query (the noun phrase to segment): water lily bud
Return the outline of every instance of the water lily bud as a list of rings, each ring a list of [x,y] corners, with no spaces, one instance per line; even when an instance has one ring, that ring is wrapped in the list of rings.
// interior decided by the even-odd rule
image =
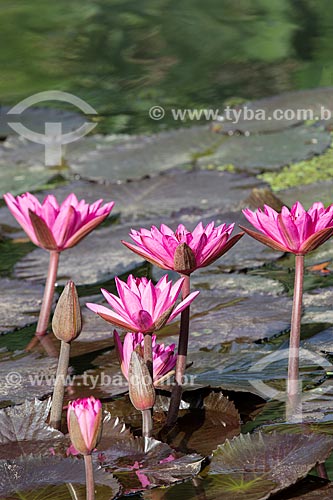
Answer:
[[[155,391],[152,379],[147,366],[142,356],[137,351],[132,351],[128,372],[129,394],[132,404],[136,409],[141,411],[150,409],[154,406],[155,400]]]
[[[76,288],[73,281],[69,281],[65,287],[58,301],[54,314],[52,322],[52,328],[55,336],[60,340],[68,343],[78,337],[82,329],[82,323],[81,310]]]
[[[180,273],[185,274],[189,274],[196,269],[196,258],[194,253],[190,247],[185,243],[180,243],[177,247],[174,254],[174,270]]]
[[[102,421],[102,404],[92,396],[88,398],[78,399],[69,403],[67,414],[67,423],[71,441],[77,451],[84,455],[89,455],[96,447],[101,437]]]

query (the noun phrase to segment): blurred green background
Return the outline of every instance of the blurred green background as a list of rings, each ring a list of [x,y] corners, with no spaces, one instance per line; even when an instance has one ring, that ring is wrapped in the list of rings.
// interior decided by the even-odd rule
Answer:
[[[1,0],[0,104],[13,104],[39,91],[62,90],[76,94],[94,106],[103,118],[97,132],[135,132],[150,131],[178,125],[166,118],[162,123],[153,122],[148,116],[148,109],[154,105],[169,107],[221,107],[223,103],[234,98],[255,99],[289,90],[333,85],[333,33],[331,20],[333,16],[333,3],[329,0],[202,0],[61,0],[54,2],[42,0]]]

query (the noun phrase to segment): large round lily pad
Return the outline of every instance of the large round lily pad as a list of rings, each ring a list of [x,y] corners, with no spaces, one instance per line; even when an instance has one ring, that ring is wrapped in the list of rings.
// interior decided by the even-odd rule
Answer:
[[[175,216],[187,213],[196,215],[208,210],[216,209],[225,211],[238,210],[240,206],[244,206],[246,200],[254,188],[265,188],[266,184],[244,174],[238,174],[227,172],[192,170],[187,171],[181,170],[176,170],[152,178],[148,178],[118,185],[114,184],[103,184],[81,180],[74,181],[69,184],[53,189],[53,194],[61,201],[73,191],[79,199],[84,198],[89,204],[102,197],[105,201],[114,200],[115,204],[114,213],[120,212],[121,220],[138,220],[150,217]],[[6,215],[3,208],[0,212],[0,223],[14,225],[14,218],[10,215]],[[47,195],[42,191],[36,195],[41,200]]]
[[[19,403],[24,402],[26,398],[42,397],[51,394],[53,390],[54,378],[56,373],[57,361],[55,358],[43,357],[36,354],[19,354],[8,355],[0,357],[0,401],[3,402]]]
[[[265,171],[279,170],[283,166],[306,159],[322,153],[328,148],[331,142],[331,134],[320,128],[303,126],[272,134],[234,137],[223,143],[212,155],[201,158],[198,163],[202,167],[217,167],[229,164],[233,165],[239,170],[254,173],[259,173]]]
[[[242,133],[252,133],[273,132],[291,127],[309,120],[315,120],[322,121],[323,124],[330,123],[330,119],[325,118],[324,110],[328,110],[333,115],[333,87],[328,88],[322,88],[288,92],[271,97],[267,97],[238,106],[233,110],[226,111],[216,123],[216,128],[220,128],[220,132],[228,134],[238,131]]]
[[[131,179],[139,179],[145,176],[156,174],[164,170],[192,162],[198,153],[202,153],[220,143],[223,139],[210,131],[208,126],[197,126],[192,128],[172,130],[149,136],[90,136],[74,144],[65,155],[66,161],[74,172],[87,179],[103,179],[113,182]]]
[[[24,282],[17,280],[11,280],[3,277],[0,281],[0,294],[1,298],[0,305],[0,333],[6,333],[33,323],[37,322],[44,289],[41,285]]]
[[[119,240],[127,238],[130,226],[110,226],[105,228],[100,229],[87,237],[77,246],[61,253],[60,258],[57,283],[64,284],[70,279],[74,281],[76,285],[89,284],[105,281],[115,276],[134,269],[137,266],[143,263],[142,258],[132,252],[126,250]],[[44,282],[47,274],[49,255],[45,250],[37,249],[17,263],[15,267],[14,273],[16,277],[37,281]]]
[[[236,340],[243,341],[253,341],[278,335],[289,328],[292,302],[290,298],[282,296],[276,297],[254,293],[247,297],[241,297],[236,294],[225,293],[218,297],[206,293],[196,299],[192,306],[191,331],[191,348],[210,349],[215,346]]]
[[[291,188],[279,191],[279,197],[283,200],[286,205],[291,206],[297,201],[299,201],[303,204],[304,208],[308,209],[314,202],[321,201],[326,206],[327,206],[333,203],[333,180],[327,180],[324,182],[320,182],[298,186]]]
[[[30,190],[34,190],[40,187],[55,175],[55,171],[45,166],[44,157],[44,151],[41,149],[36,149],[36,145],[27,141],[17,138],[11,138],[0,144],[0,181],[1,188],[0,195],[9,192],[17,194]]]

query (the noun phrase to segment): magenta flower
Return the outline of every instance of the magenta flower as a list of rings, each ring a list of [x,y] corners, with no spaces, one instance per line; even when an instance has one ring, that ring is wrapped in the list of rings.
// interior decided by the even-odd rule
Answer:
[[[100,438],[102,422],[102,404],[92,396],[88,398],[78,399],[72,402],[69,402],[67,414],[67,423],[70,436],[74,448],[79,452],[84,455],[90,454],[96,446]]]
[[[15,198],[11,193],[4,194],[4,198],[12,214],[27,234],[34,244],[48,250],[52,250],[61,251],[72,247],[76,244],[102,222],[110,213],[114,205],[113,201],[101,206],[103,200],[98,200],[89,206],[84,200],[78,201],[77,197],[72,193],[59,205],[56,199],[53,195],[48,195],[41,204],[37,198],[28,192]]]
[[[160,225],[160,229],[154,226],[149,230],[142,228],[140,231],[132,230],[130,236],[137,245],[123,241],[123,244],[150,262],[164,269],[173,270],[185,274],[189,274],[195,270],[202,267],[206,267],[224,254],[245,234],[241,233],[230,238],[235,224],[226,225],[226,223],[216,227],[212,220],[206,227],[200,222],[192,232],[188,231],[184,225],[180,224],[175,232],[171,228],[164,224]]]
[[[175,344],[168,346],[164,346],[164,344],[156,344],[156,335],[152,335],[153,368],[153,379],[155,384],[165,375],[169,373],[176,366],[176,356],[174,352]],[[141,332],[137,333],[129,332],[125,335],[123,345],[120,339],[119,335],[115,329],[114,332],[114,341],[116,350],[124,377],[128,380],[128,371],[132,352],[139,347],[143,352],[144,344],[144,336]]]
[[[265,204],[264,210],[258,209],[255,213],[248,209],[243,210],[244,215],[252,225],[262,233],[262,234],[241,226],[244,231],[254,238],[274,249],[284,252],[288,252],[300,255],[304,255],[313,250],[328,240],[333,235],[333,204],[325,209],[321,202],[315,202],[307,212],[299,202],[295,202],[290,211],[287,207],[283,206],[280,214]]]
[[[92,303],[86,303],[87,307],[112,324],[119,326],[129,331],[145,333],[150,333],[159,329],[167,323],[171,321],[192,302],[199,292],[197,291],[192,293],[175,307],[175,303],[180,293],[184,278],[179,279],[175,284],[168,280],[167,274],[154,286],[152,282],[145,277],[139,278],[130,275],[125,283],[118,278],[115,278],[116,286],[118,291],[119,297],[115,296],[104,289],[101,290],[106,300],[113,310],[101,305]]]

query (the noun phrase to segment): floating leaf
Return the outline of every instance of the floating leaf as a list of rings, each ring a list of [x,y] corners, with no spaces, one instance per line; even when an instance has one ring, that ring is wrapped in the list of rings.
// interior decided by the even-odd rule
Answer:
[[[196,154],[202,152],[225,140],[210,131],[208,126],[197,126],[195,127],[166,131],[149,136],[142,135],[138,136],[90,136],[73,145],[70,151],[66,154],[66,158],[73,171],[84,178],[96,180],[104,179],[112,182],[143,178],[144,176],[157,174],[162,171],[191,162]]]
[[[111,226],[102,228],[85,238],[80,244],[69,251],[62,252],[60,259],[57,282],[64,285],[70,278],[74,281],[76,285],[97,283],[111,279],[115,276],[132,270],[143,262],[142,258],[132,252],[125,250],[120,240],[127,238],[130,230],[130,226]],[[14,272],[16,277],[41,282],[45,282],[48,266],[48,253],[40,249],[36,249],[16,264]]]
[[[79,199],[84,198],[89,204],[100,198],[116,201],[115,210],[120,212],[122,221],[127,220],[142,220],[146,218],[175,216],[182,213],[197,214],[204,211],[213,209],[226,210],[237,210],[242,203],[254,188],[264,188],[266,184],[244,174],[236,174],[228,172],[193,170],[185,171],[181,169],[151,178],[147,178],[122,184],[102,184],[81,180],[53,189],[53,194],[60,200],[64,199],[73,191]],[[4,211],[0,210],[0,222],[13,225],[15,220],[8,214],[6,219]],[[46,196],[45,192],[36,195],[41,200]],[[168,196],[164,196],[167,191]]]
[[[53,445],[64,437],[62,433],[48,426],[46,422],[50,409],[51,403],[50,399],[42,402],[36,399],[33,401],[25,401],[24,404],[10,407],[0,410],[0,459],[14,458],[31,453],[50,455],[50,449]]]
[[[3,498],[7,495],[20,492],[19,498],[25,498],[29,499],[29,492],[27,498],[21,492],[34,489],[35,496],[38,490],[49,485],[63,485],[64,483],[85,484],[85,469],[83,460],[69,458],[65,459],[53,456],[47,457],[37,457],[29,456],[27,457],[22,457],[16,460],[0,461],[0,492]],[[103,485],[109,487],[108,496],[101,498],[110,500],[118,494],[119,490],[119,484],[115,478],[111,474],[95,468],[94,473],[94,480],[97,485]],[[47,498],[46,493],[43,493],[43,499]],[[68,491],[67,496],[62,498],[68,498]]]
[[[210,166],[218,167],[222,165],[232,164],[239,170],[254,173],[266,171],[278,170],[283,166],[298,161],[311,158],[315,155],[322,154],[329,146],[331,142],[331,134],[319,128],[302,126],[279,132],[272,134],[244,136],[240,136],[232,138],[222,144],[212,155],[203,157],[199,162],[201,167]]]
[[[57,364],[57,360],[53,358],[41,356],[37,354],[18,353],[10,356],[6,356],[5,360],[1,360],[0,365],[0,401],[11,403],[22,403],[26,398],[42,397],[52,393]]]
[[[328,179],[326,181],[297,186],[279,191],[278,195],[283,199],[285,205],[291,206],[296,200],[300,201],[306,210],[315,202],[320,200],[326,207],[332,203],[332,199],[333,181]]]
[[[200,455],[194,454],[183,456],[175,451],[166,444],[151,438],[133,437],[129,439],[115,439],[111,447],[101,452],[98,457],[103,467],[113,472],[121,481],[125,487],[127,492],[139,491],[148,487],[168,485],[180,480],[195,476],[199,473],[203,459]]]
[[[255,293],[247,297],[237,296],[237,290],[234,295],[224,293],[220,298],[207,292],[200,294],[191,307],[191,333],[190,350],[205,349],[235,340],[252,341],[268,338],[280,334],[289,328],[292,302],[290,298],[283,296],[277,297],[265,296]],[[262,307],[263,299],[266,305]]]
[[[248,491],[250,499],[252,486],[257,490],[257,500],[262,500],[269,497],[272,493],[283,490],[302,478],[318,463],[324,462],[333,448],[333,438],[321,435],[309,435],[281,434],[274,433],[266,435],[259,432],[253,435],[241,435],[221,445],[214,453],[210,468],[210,474],[221,476],[223,487],[233,485],[234,498],[242,498],[242,494]]]
[[[170,445],[187,453],[194,451],[203,455],[209,455],[218,444],[240,433],[240,419],[239,414],[232,402],[221,393],[217,393],[211,392],[204,400],[202,406],[181,411],[175,426],[169,433],[166,439]]]
[[[42,299],[44,286],[5,278],[1,278],[0,283],[0,333],[6,333],[33,323],[37,321]]]
[[[332,88],[323,88],[309,89],[298,91],[285,92],[278,95],[263,98],[245,103],[236,107],[237,115],[231,114],[231,121],[227,114],[224,116],[224,120],[216,122],[216,126],[221,128],[221,133],[226,133],[238,131],[243,133],[248,132],[252,134],[263,132],[274,132],[292,127],[307,120],[319,120],[322,114],[322,109],[333,111],[332,104],[333,93]],[[275,115],[276,110],[280,110],[278,116]],[[309,114],[300,113],[305,110]],[[237,123],[234,122],[237,116]],[[326,119],[323,124],[327,123]]]

